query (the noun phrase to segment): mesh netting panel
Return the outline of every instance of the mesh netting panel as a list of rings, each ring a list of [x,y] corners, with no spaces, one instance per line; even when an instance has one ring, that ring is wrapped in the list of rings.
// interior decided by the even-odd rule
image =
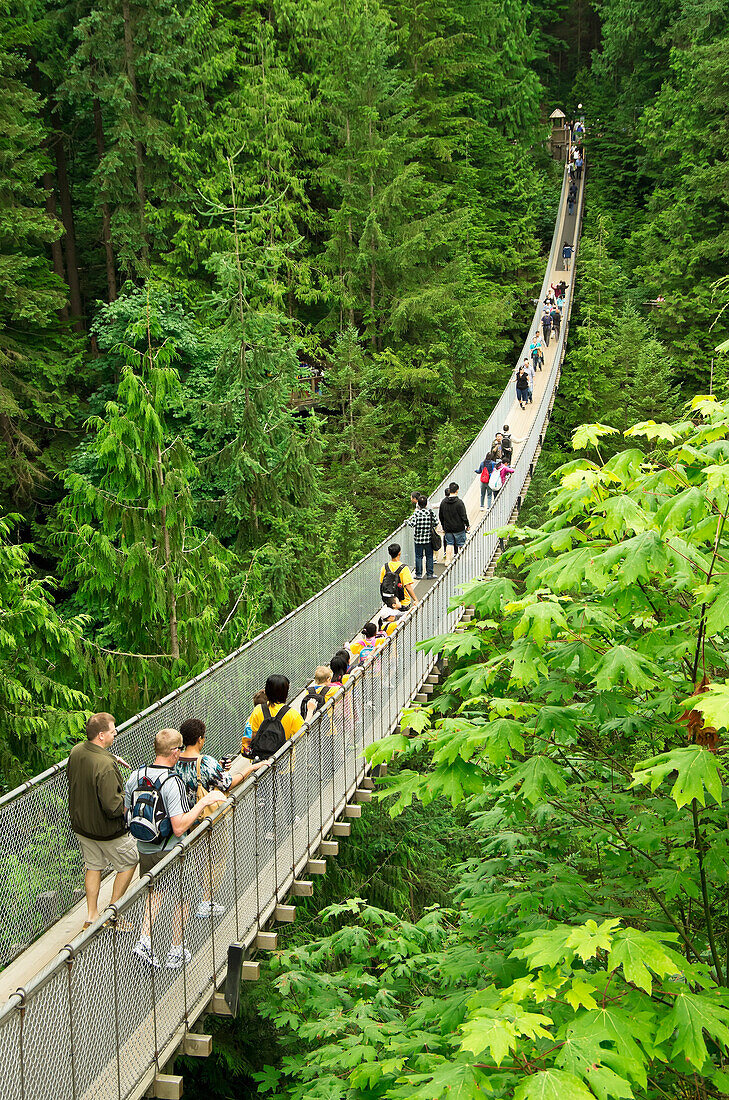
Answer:
[[[176,1039],[192,1007],[205,1002],[225,972],[228,945],[255,933],[262,915],[285,897],[294,873],[318,847],[324,833],[363,778],[365,748],[390,730],[432,666],[434,656],[416,648],[419,641],[451,629],[461,613],[447,605],[460,586],[483,573],[497,548],[495,529],[507,525],[539,447],[553,396],[568,324],[564,325],[532,426],[515,463],[515,470],[454,561],[382,648],[312,722],[279,752],[272,764],[236,789],[221,815],[197,828],[154,874],[134,888],[119,907],[119,919],[82,938],[70,965],[62,957],[27,988],[23,1010],[9,1005],[0,1017],[0,1055],[3,1061],[3,1098],[125,1100]],[[248,645],[122,728],[118,750],[134,765],[148,758],[152,737],[161,725],[175,726],[192,713],[207,721],[209,752],[220,755],[237,749],[253,695],[273,669],[286,669],[295,691],[307,682],[313,668],[353,635],[376,604],[383,554],[381,546],[330,587]],[[72,905],[82,884],[80,858],[67,819],[65,769],[61,765],[0,802],[0,839],[3,917],[0,947],[6,960]],[[513,401],[509,386],[483,430],[448,477],[466,484]],[[142,926],[150,931],[156,967],[133,952]]]

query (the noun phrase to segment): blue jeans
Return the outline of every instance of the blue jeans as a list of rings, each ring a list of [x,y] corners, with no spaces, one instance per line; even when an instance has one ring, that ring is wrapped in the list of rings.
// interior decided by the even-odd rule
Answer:
[[[432,544],[429,542],[425,544],[415,543],[414,547],[415,551],[415,574],[416,578],[422,577],[422,573],[423,555],[425,555],[426,567],[426,573],[428,577],[434,576],[434,561]]]
[[[484,500],[488,495],[488,508],[491,507],[496,496],[496,492],[490,488],[488,484],[481,483],[481,500],[480,505],[483,510],[484,506]]]
[[[453,546],[454,555],[465,545],[466,539],[466,531],[464,531],[452,533],[453,532],[445,532],[443,537],[444,547],[449,545]]]

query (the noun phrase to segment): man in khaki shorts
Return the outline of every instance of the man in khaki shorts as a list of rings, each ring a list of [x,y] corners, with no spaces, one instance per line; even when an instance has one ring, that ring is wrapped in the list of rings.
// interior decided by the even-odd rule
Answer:
[[[83,926],[85,930],[99,917],[98,904],[102,873],[110,864],[116,874],[112,889],[111,904],[118,902],[131,883],[138,861],[137,845],[126,829],[124,806],[124,785],[116,759],[110,751],[116,731],[114,717],[108,712],[93,714],[86,724],[86,741],[74,746],[68,759],[69,811],[71,824],[81,849],[85,871],[85,888],[87,907],[87,920]]]

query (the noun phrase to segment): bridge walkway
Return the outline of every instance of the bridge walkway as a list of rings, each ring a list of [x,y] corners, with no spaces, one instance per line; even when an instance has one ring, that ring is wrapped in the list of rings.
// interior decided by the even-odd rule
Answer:
[[[271,766],[240,786],[221,813],[197,828],[154,872],[132,887],[116,912],[79,935],[84,910],[74,905],[0,974],[0,1054],[4,1067],[0,1100],[134,1100],[141,1097],[225,980],[231,950],[254,950],[268,921],[293,919],[286,896],[311,892],[307,876],[322,870],[317,854],[336,849],[336,837],[348,833],[347,819],[361,814],[366,748],[389,732],[431,671],[435,658],[417,648],[421,640],[454,628],[463,609],[449,610],[450,599],[464,583],[486,572],[498,549],[497,529],[507,524],[533,469],[553,401],[569,323],[566,316],[561,337],[546,350],[544,371],[536,375],[533,404],[522,410],[516,404],[512,378],[480,435],[447,478],[464,486],[472,533],[464,549],[434,582],[417,582],[420,605],[402,623],[376,659],[276,756]],[[261,668],[271,668],[271,649],[247,664],[253,642],[126,725],[136,752],[148,753],[149,730],[178,723],[184,714],[201,713],[235,744],[250,707],[251,689],[261,683]],[[138,927],[147,898],[157,890],[165,900],[153,930],[153,950],[163,959],[171,939],[174,908],[195,903],[206,883],[225,911],[204,921],[188,918],[185,936],[192,960],[179,971],[152,969],[130,955],[135,936],[122,931],[118,916]],[[290,621],[311,605],[312,615],[299,636],[288,627],[284,645],[277,625],[255,642],[271,637],[277,666],[288,670],[296,659],[305,661],[306,675],[291,676],[298,691],[323,653],[331,652],[331,638],[352,637],[327,621],[327,647],[304,644],[324,612],[316,606],[328,589],[289,617]],[[516,470],[488,514],[479,512],[479,481],[474,471],[505,420],[515,436],[526,437],[513,451]],[[330,586],[335,600],[324,607],[341,612],[341,623],[360,625],[370,613],[382,556],[381,546],[350,571],[365,594],[355,608],[342,600],[342,587]],[[583,185],[572,224],[567,218],[565,182],[542,291],[563,276],[561,242],[566,238],[577,244]],[[63,775],[62,767],[28,785],[36,799],[38,787]],[[8,810],[31,792],[21,789],[2,800]],[[409,555],[408,527],[394,533]],[[525,349],[541,309],[537,308]],[[437,509],[441,494],[430,498]]]

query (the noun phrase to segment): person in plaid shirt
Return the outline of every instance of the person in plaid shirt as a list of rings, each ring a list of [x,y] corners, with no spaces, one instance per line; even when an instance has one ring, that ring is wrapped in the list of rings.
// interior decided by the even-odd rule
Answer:
[[[434,567],[433,550],[431,540],[432,533],[436,525],[436,520],[432,510],[427,507],[429,501],[425,495],[421,495],[418,499],[418,506],[408,521],[408,525],[414,528],[415,568],[415,579],[421,579],[423,575],[422,568],[424,555],[426,563],[426,578],[435,578]]]

